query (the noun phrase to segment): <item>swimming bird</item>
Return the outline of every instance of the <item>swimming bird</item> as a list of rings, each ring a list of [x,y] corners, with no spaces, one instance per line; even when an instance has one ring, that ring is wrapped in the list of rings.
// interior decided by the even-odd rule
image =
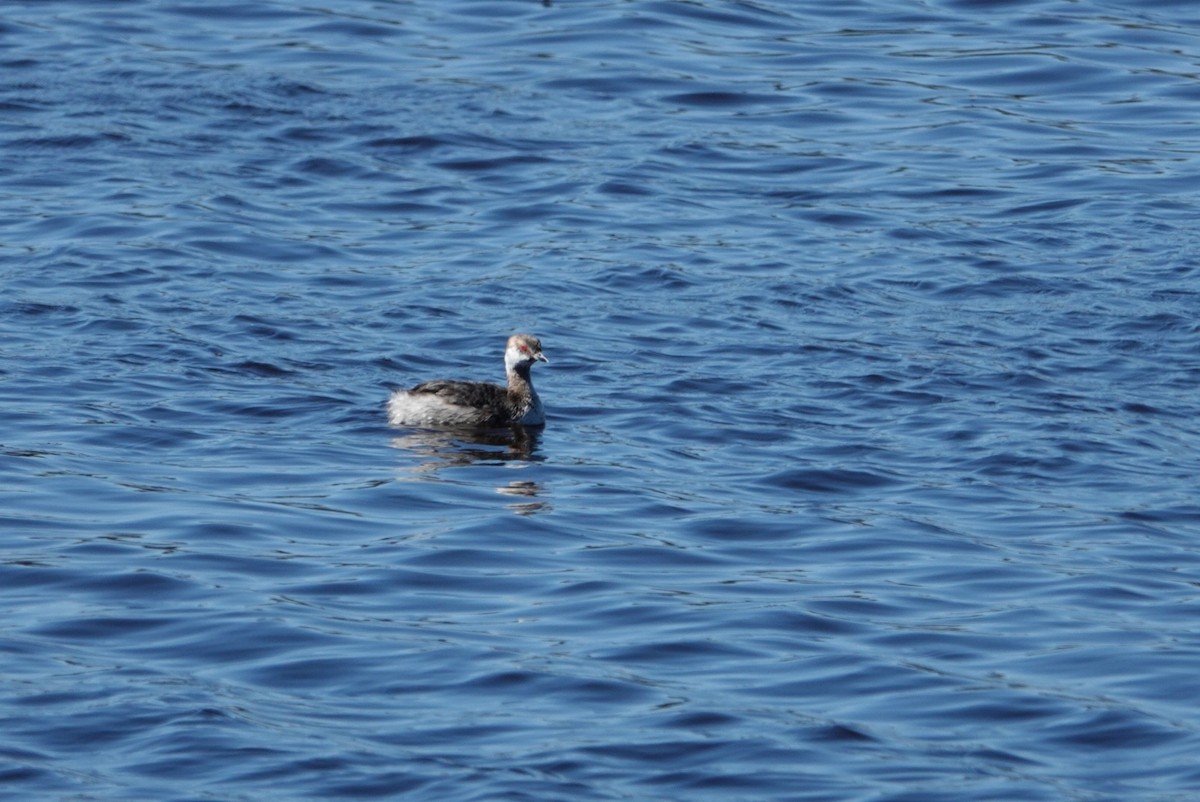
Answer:
[[[443,380],[426,381],[406,390],[395,390],[388,401],[388,421],[394,425],[434,427],[500,427],[515,424],[541,426],[545,420],[544,407],[532,383],[530,370],[535,361],[548,362],[539,339],[531,334],[514,334],[508,339],[504,357],[508,386],[484,382]]]

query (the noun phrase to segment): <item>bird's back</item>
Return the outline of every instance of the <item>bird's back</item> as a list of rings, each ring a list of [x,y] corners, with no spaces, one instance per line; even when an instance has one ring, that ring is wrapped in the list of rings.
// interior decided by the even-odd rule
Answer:
[[[434,380],[421,383],[410,389],[396,391],[389,401],[389,421],[396,425],[452,426],[503,426],[513,422],[513,412],[506,388],[487,382]]]

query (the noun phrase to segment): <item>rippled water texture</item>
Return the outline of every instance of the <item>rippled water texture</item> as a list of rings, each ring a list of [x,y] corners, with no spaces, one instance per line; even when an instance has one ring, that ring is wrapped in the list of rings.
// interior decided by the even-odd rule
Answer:
[[[121,801],[313,799],[1191,802],[1200,792],[1199,332],[1200,11],[1182,2],[567,2],[108,2],[11,0],[0,18],[0,798]],[[388,428],[382,407],[390,389],[430,378],[500,378],[503,341],[514,330],[539,334],[552,363],[534,369],[550,417],[544,432],[444,433]]]

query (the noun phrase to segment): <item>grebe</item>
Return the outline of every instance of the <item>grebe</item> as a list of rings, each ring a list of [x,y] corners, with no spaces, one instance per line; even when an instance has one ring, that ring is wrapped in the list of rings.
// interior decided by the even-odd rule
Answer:
[[[538,338],[528,334],[514,334],[508,339],[504,357],[507,377],[507,387],[485,382],[438,380],[423,382],[410,389],[393,391],[388,403],[389,422],[394,425],[441,427],[449,426],[500,427],[512,424],[541,425],[545,419],[543,405],[532,384],[530,370],[535,361],[549,362]]]

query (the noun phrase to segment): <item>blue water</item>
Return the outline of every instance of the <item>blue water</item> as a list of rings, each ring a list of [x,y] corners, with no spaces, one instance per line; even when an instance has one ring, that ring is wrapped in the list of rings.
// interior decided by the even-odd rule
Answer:
[[[590,1],[222,3],[11,0],[0,18],[0,799],[21,800],[668,800],[1176,802],[1200,796],[1200,130],[1200,10],[1184,2]],[[516,330],[540,335],[551,362],[534,370],[550,418],[543,432],[479,435],[388,428],[383,407],[389,389],[431,378],[501,379],[503,339]]]

